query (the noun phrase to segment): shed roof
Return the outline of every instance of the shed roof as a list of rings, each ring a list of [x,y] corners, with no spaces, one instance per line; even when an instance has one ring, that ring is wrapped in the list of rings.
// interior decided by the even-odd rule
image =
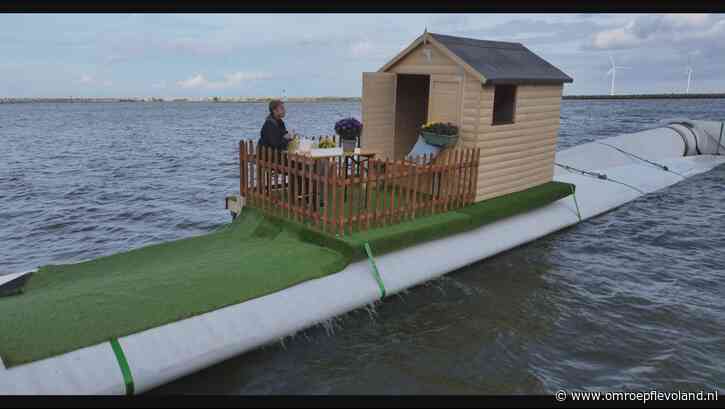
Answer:
[[[574,80],[556,67],[534,53],[520,43],[481,40],[426,32],[414,44],[422,40],[427,36],[445,48],[482,76],[486,83],[501,84],[546,83],[570,83]],[[409,48],[401,54],[406,54],[411,50]],[[395,60],[385,66],[390,66]]]

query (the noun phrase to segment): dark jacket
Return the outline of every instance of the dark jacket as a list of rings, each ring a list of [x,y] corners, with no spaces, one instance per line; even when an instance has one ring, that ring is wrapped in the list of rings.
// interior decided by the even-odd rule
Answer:
[[[289,141],[283,137],[287,132],[284,122],[280,119],[276,119],[270,114],[266,119],[260,133],[259,146],[263,146],[281,150],[287,149]]]

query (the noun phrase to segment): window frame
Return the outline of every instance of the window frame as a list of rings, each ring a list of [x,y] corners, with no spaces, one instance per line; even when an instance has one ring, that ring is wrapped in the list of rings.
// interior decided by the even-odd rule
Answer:
[[[514,84],[499,84],[494,86],[494,92],[492,109],[491,126],[508,125],[516,123],[516,112],[518,92],[518,85]],[[504,88],[504,87],[512,89],[510,101],[505,102],[510,105],[511,113],[510,120],[504,121],[496,121],[496,114],[497,110],[496,97],[497,91],[499,87]]]

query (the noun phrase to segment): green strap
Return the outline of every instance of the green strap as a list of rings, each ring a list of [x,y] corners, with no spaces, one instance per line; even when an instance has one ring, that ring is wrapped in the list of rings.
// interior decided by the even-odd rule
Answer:
[[[575,190],[573,185],[570,185],[570,187],[572,194],[574,202],[575,202],[577,214],[580,223],[582,221],[582,217],[580,211],[577,199],[576,198]]]
[[[121,346],[117,339],[111,339],[110,343],[116,357],[123,376],[126,388],[126,395],[134,395],[134,384],[133,379],[128,362],[127,361],[125,355]]]
[[[386,290],[382,279],[377,268],[375,261],[373,257],[371,249],[368,243],[366,241],[364,245],[373,274],[373,275],[377,282],[379,286],[381,293],[381,300],[386,296]]]

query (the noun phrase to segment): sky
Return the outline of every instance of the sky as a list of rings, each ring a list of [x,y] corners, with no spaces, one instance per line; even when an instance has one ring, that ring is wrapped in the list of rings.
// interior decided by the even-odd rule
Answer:
[[[425,31],[490,40],[520,42],[575,79],[565,86],[564,94],[608,94],[610,55],[620,67],[616,76],[616,93],[654,93],[683,92],[686,86],[688,61],[693,70],[691,92],[725,92],[725,14],[463,14],[0,14],[0,97],[148,97],[263,96],[361,96],[361,72],[375,71]]]

